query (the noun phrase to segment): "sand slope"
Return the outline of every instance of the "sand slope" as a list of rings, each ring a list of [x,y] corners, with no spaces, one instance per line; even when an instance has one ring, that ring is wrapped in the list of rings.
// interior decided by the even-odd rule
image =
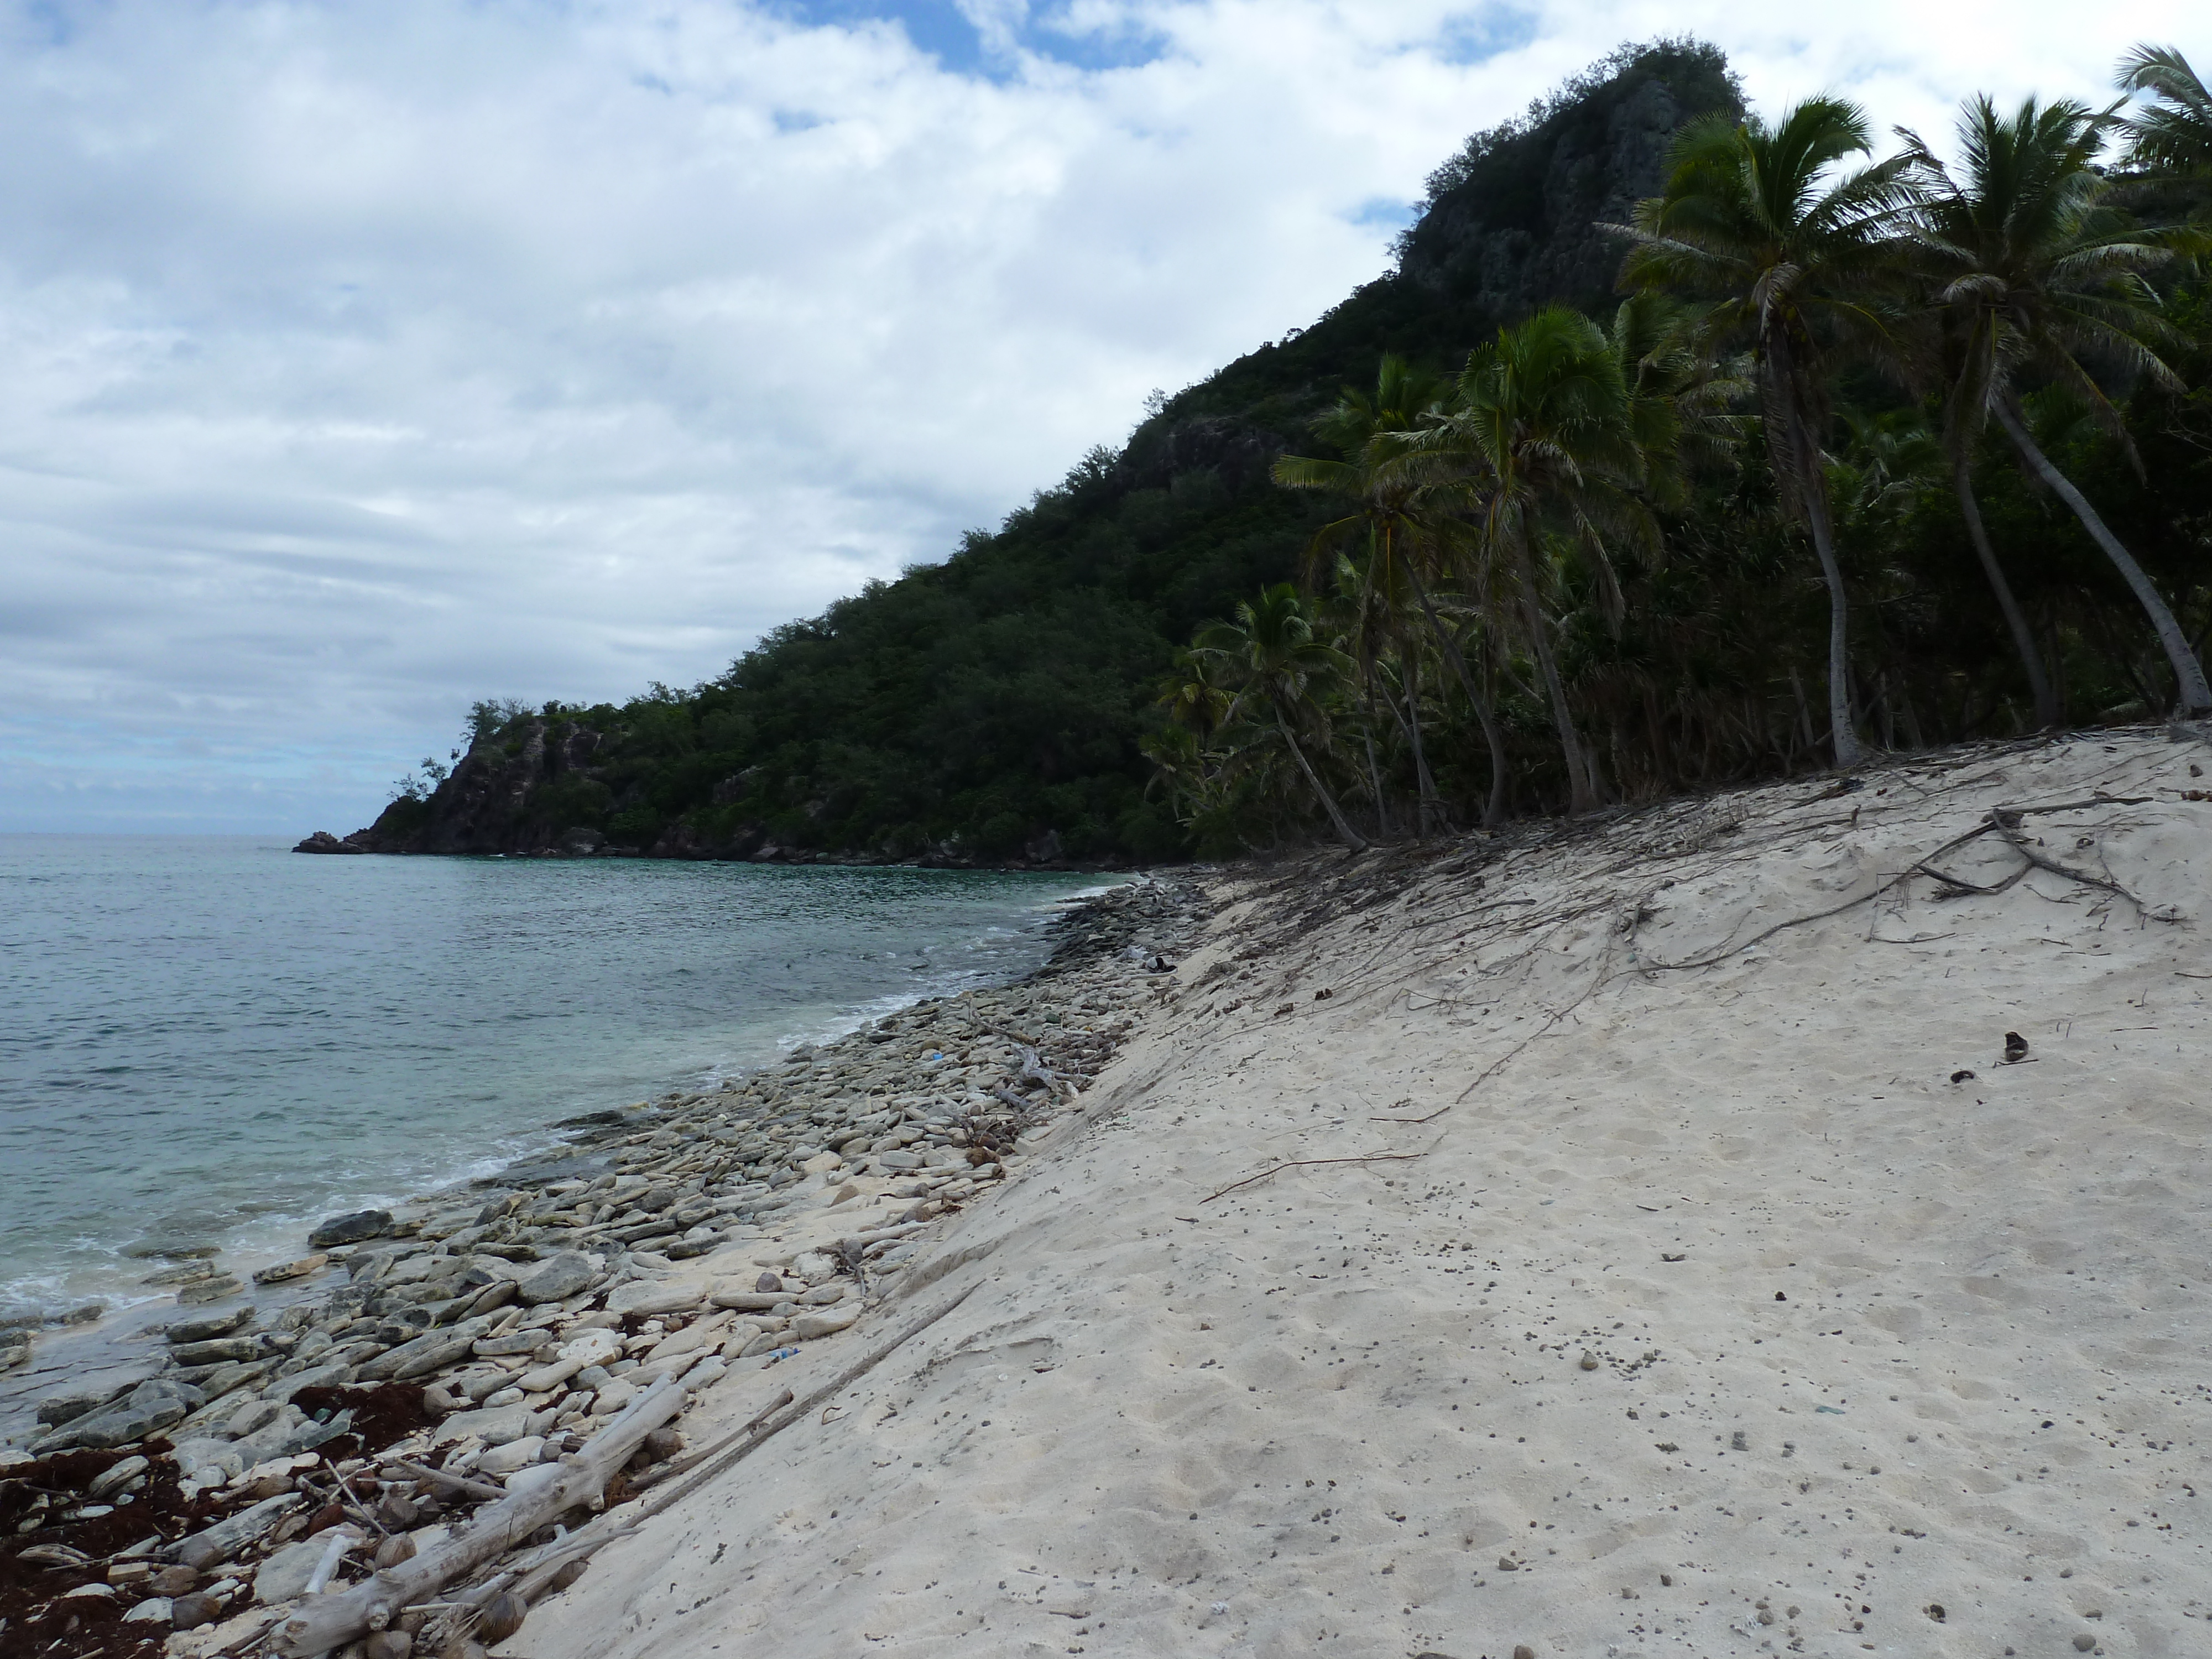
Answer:
[[[974,1283],[969,1300],[812,1419],[605,1554],[507,1646],[539,1659],[887,1654],[1511,1655],[1961,1655],[2212,1653],[2207,1218],[2212,826],[2207,747],[2142,735],[2059,742],[1869,773],[1856,793],[1802,782],[1662,809],[1609,825],[1240,879],[1204,951],[1071,1121],[994,1198],[950,1224],[924,1283],[794,1363],[720,1384],[693,1435],[829,1376],[934,1301]],[[2149,795],[2021,820],[2028,846],[2123,893],[2040,871],[1987,896],[1891,879],[2001,806],[2080,801]],[[1942,861],[1960,881],[1995,887],[2024,863],[1992,832]],[[1209,1201],[1217,1190],[1292,1159],[1416,1158],[1291,1168]],[[1738,951],[1764,929],[1878,895]],[[2025,1062],[2000,1064],[2008,1030],[2031,1045]]]

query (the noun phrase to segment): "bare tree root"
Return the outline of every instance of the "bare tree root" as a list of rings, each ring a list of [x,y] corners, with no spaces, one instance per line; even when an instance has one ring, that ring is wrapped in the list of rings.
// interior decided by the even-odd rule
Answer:
[[[2031,815],[2046,815],[2099,806],[2143,805],[2156,798],[2100,795],[2088,799],[2021,807],[1991,807],[1984,823],[1949,841],[1867,892],[1824,909],[1780,921],[1749,938],[1705,956],[1674,963],[1650,960],[1638,963],[1646,974],[1686,970],[1715,965],[1785,931],[1825,920],[1870,902],[1920,875],[1934,879],[1951,896],[1994,896],[2008,890],[2036,869],[2124,899],[2146,915],[2153,915],[2133,894],[2114,881],[2073,868],[2036,850],[2018,831],[2021,822]],[[2001,883],[1984,885],[1968,881],[1936,866],[1936,860],[1985,836],[1995,834],[2024,860],[2021,867]]]

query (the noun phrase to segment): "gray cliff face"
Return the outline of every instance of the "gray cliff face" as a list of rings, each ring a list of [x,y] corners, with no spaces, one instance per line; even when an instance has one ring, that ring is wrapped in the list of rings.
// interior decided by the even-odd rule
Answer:
[[[535,719],[522,726],[507,745],[481,743],[471,749],[426,801],[396,800],[372,827],[346,838],[354,847],[378,852],[526,854],[556,849],[571,839],[569,817],[588,816],[587,807],[604,802],[609,793],[589,765],[599,736],[587,728],[572,728],[558,743],[550,742],[545,721]]]
[[[1406,240],[1400,278],[1440,297],[1478,307],[1507,324],[1551,301],[1564,301],[1601,316],[1610,308],[1626,244],[1600,225],[1626,222],[1638,200],[1659,191],[1672,137],[1686,118],[1710,112],[1741,112],[1732,94],[1702,82],[1684,87],[1662,71],[1555,115],[1473,166],[1470,176],[1440,197]]]

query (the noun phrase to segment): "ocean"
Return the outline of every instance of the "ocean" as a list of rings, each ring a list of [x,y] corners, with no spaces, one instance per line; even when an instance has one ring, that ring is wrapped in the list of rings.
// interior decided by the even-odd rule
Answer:
[[[295,1254],[313,1221],[486,1172],[554,1140],[558,1121],[713,1082],[919,997],[1019,975],[1043,961],[1054,907],[1102,880],[1081,875],[641,861],[302,856],[263,837],[0,836],[0,1316],[49,1315],[96,1299],[114,1309],[159,1294],[140,1287],[159,1250],[213,1243],[234,1266]]]

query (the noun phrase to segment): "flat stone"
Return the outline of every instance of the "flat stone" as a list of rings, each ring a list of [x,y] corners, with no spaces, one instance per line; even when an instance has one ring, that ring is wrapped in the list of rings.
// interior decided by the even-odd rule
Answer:
[[[221,1271],[212,1261],[203,1260],[185,1262],[161,1269],[143,1279],[140,1282],[149,1287],[164,1288],[218,1276]]]
[[[176,1322],[167,1327],[164,1334],[172,1346],[202,1342],[228,1335],[252,1323],[258,1310],[249,1304],[224,1313]],[[181,1363],[199,1363],[184,1359]]]
[[[535,1431],[535,1414],[521,1405],[454,1413],[443,1420],[436,1432],[439,1442],[448,1442],[473,1435],[489,1446],[501,1446]]]
[[[248,1403],[234,1413],[226,1425],[226,1431],[233,1439],[242,1438],[256,1432],[283,1415],[289,1407],[274,1401],[261,1399]]]
[[[477,1469],[497,1474],[510,1474],[529,1467],[541,1461],[544,1441],[542,1437],[532,1435],[520,1437],[486,1450],[477,1460]]]
[[[309,1388],[343,1386],[352,1379],[354,1367],[348,1364],[337,1363],[307,1369],[280,1379],[266,1392],[269,1398],[287,1401],[295,1393]]]
[[[332,1245],[349,1243],[385,1236],[391,1231],[394,1222],[391,1212],[381,1210],[368,1210],[327,1218],[311,1232],[308,1242],[311,1250],[320,1251]]]
[[[478,1357],[491,1358],[513,1356],[534,1352],[550,1340],[548,1334],[540,1328],[513,1332],[495,1337],[477,1339],[472,1345],[472,1352]]]
[[[619,1287],[609,1296],[607,1312],[619,1314],[655,1315],[690,1311],[697,1308],[704,1298],[704,1288],[696,1285],[675,1290],[654,1284],[633,1281]]]
[[[114,1464],[88,1482],[85,1489],[88,1497],[96,1501],[103,1501],[117,1493],[150,1468],[149,1460],[144,1456],[133,1455]]]
[[[149,1622],[167,1623],[171,1618],[172,1604],[170,1598],[156,1596],[142,1601],[123,1615],[123,1622]]]
[[[243,1291],[244,1285],[236,1278],[228,1273],[185,1285],[176,1292],[176,1299],[180,1305],[199,1305],[227,1299]]]
[[[603,1417],[613,1414],[628,1406],[637,1396],[638,1389],[626,1379],[617,1378],[597,1392],[592,1403],[592,1415]]]
[[[148,1378],[118,1402],[78,1418],[34,1444],[33,1450],[54,1449],[70,1445],[103,1450],[138,1441],[177,1422],[206,1401],[201,1391],[165,1378]]]
[[[40,1424],[51,1427],[56,1427],[81,1417],[106,1403],[108,1395],[88,1392],[52,1396],[40,1402],[36,1411],[36,1420]]]
[[[586,1289],[597,1276],[589,1258],[575,1251],[559,1252],[538,1265],[516,1285],[518,1299],[532,1305],[563,1301]]]
[[[264,1267],[254,1272],[252,1278],[255,1284],[266,1285],[285,1282],[305,1277],[318,1271],[329,1262],[329,1255],[320,1252],[299,1259]]]
[[[197,1437],[176,1443],[171,1454],[184,1480],[201,1480],[204,1475],[219,1473],[226,1478],[241,1474],[251,1460],[230,1442],[218,1437]]]
[[[181,1343],[172,1349],[172,1355],[179,1364],[189,1366],[228,1363],[246,1363],[260,1356],[262,1349],[259,1339],[253,1337],[226,1337],[207,1340]]]
[[[861,1308],[854,1305],[819,1312],[801,1314],[793,1322],[793,1330],[800,1339],[810,1340],[829,1335],[849,1328],[861,1316]]]
[[[356,1376],[362,1381],[404,1380],[471,1358],[475,1340],[490,1322],[489,1317],[473,1318],[450,1328],[426,1333],[363,1362],[356,1369]]]
[[[903,1150],[881,1152],[874,1156],[887,1170],[908,1171],[921,1169],[926,1161],[921,1155]]]
[[[269,1417],[238,1440],[237,1448],[246,1467],[282,1455],[292,1455],[295,1449],[287,1445],[302,1427],[309,1425],[307,1415],[296,1406],[286,1404],[276,1407]]]

